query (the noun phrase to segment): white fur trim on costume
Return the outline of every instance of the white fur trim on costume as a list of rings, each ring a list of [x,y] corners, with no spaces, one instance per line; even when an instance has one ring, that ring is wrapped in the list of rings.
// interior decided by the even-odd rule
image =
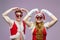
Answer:
[[[22,22],[20,23],[22,24],[18,24],[18,22],[16,20],[15,23],[17,25],[18,29],[19,32],[23,31],[24,28]]]
[[[23,32],[24,26],[23,28],[23,23],[21,22],[20,26],[16,20],[15,22],[16,26],[18,27],[18,31],[15,35],[11,35],[10,38],[12,39],[17,38],[21,35],[19,34],[22,33],[23,39],[25,37]]]
[[[14,35],[10,36],[11,39],[18,38],[20,35],[19,31],[18,33],[17,31],[16,35]]]
[[[47,10],[46,9],[42,9],[41,12],[43,12],[49,15],[50,16],[54,15],[53,14]]]

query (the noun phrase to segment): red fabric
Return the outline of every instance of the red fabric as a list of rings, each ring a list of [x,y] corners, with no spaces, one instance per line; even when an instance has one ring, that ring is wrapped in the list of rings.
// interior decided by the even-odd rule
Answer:
[[[33,34],[33,40],[36,40],[36,33],[37,31],[35,27]]]
[[[26,24],[23,20],[23,24],[24,30],[23,29],[24,33],[25,35],[26,25]]]
[[[43,30],[43,40],[46,40],[46,37],[47,33],[45,27]]]
[[[17,32],[17,25],[15,23],[14,21],[14,23],[11,29],[10,28],[11,35],[15,35]],[[24,33],[25,35],[26,26],[25,22],[23,20],[23,24],[24,30],[23,29]]]
[[[16,23],[15,25],[15,21],[14,23],[11,29],[10,28],[11,35],[16,35],[16,34],[18,30],[16,29],[18,29]],[[23,20],[23,24],[24,30],[23,29],[24,33],[25,35],[26,26],[25,22]],[[20,34],[20,40],[22,40],[22,34],[20,32],[21,36]]]
[[[31,40],[37,40],[36,37],[36,33],[37,31],[35,27],[33,34],[33,39]],[[46,40],[46,33],[47,35],[46,30],[44,27],[43,32],[43,40]]]
[[[14,21],[14,23],[11,29],[10,28],[11,35],[15,35],[17,32],[17,27],[15,23]]]

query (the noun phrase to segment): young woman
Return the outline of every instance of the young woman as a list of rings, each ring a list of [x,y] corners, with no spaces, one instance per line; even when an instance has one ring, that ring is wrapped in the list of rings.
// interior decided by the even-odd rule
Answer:
[[[46,29],[50,29],[49,28],[53,26],[51,25],[54,25],[57,21],[57,19],[52,13],[45,9],[42,9],[39,13],[39,10],[38,9],[34,9],[30,11],[23,20],[24,20],[24,21],[28,26],[29,27],[32,29],[32,33],[33,37],[32,40],[46,40],[46,33],[47,35]],[[27,18],[34,12],[36,11],[35,20],[35,22],[31,22],[27,21]],[[50,17],[51,17],[52,20],[49,22],[44,23],[45,17],[44,13],[45,13]]]
[[[29,13],[28,12],[28,10],[24,8],[12,7],[14,8],[11,8],[3,13],[2,15],[6,22],[9,24],[10,28],[10,33],[11,35],[10,36],[11,40],[23,40],[24,38],[24,32],[26,32],[22,30],[25,30],[25,24],[22,20],[21,22],[22,15],[23,17],[23,12]],[[8,15],[11,11],[15,11],[15,16],[16,20],[11,19]]]

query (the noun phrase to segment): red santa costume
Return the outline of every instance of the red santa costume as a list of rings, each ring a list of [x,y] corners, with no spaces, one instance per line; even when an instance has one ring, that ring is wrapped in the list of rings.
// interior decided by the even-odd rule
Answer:
[[[36,25],[32,24],[31,28],[32,30],[32,40],[46,40],[46,36],[47,34],[46,30],[48,26],[49,22],[45,23],[44,23],[43,27],[44,27],[42,30],[36,27]],[[45,20],[45,16],[42,12],[43,16],[42,15],[43,19],[44,20]],[[38,16],[42,16],[40,14],[36,14],[35,16],[40,15]]]
[[[27,24],[30,26],[30,29],[32,30],[32,35],[33,37],[32,37],[32,40],[46,40],[46,35],[47,35],[46,29],[50,28],[51,25],[53,25],[54,23],[56,23],[57,19],[52,13],[47,10],[43,9],[41,11],[42,14],[45,13],[48,14],[53,20],[51,22],[44,23],[43,21],[44,21],[45,18],[44,15],[42,17],[40,17],[41,16],[41,14],[38,14],[36,16],[38,15],[38,17],[36,17],[36,22],[35,23],[32,22],[31,25],[28,24],[27,22],[29,21],[26,22]],[[26,20],[33,12],[37,11],[38,12],[39,10],[38,9],[34,9],[32,10],[27,15],[24,20]],[[42,23],[42,24],[39,24],[39,23]],[[54,18],[56,18],[54,19]],[[42,19],[40,20],[40,19]],[[37,24],[38,23],[38,24]],[[50,24],[50,25],[49,25]],[[42,29],[41,29],[42,28]]]
[[[37,35],[38,35],[39,38],[45,40],[46,40],[46,36],[47,34],[46,29],[47,25],[45,24],[44,23],[44,27],[42,31],[39,31],[39,34],[37,34],[38,32],[37,28],[33,25],[32,26],[31,30],[32,28],[32,33],[33,37],[32,40],[37,40],[36,34]],[[48,24],[48,23],[47,22],[47,24]],[[43,36],[42,37],[42,35],[43,35]]]
[[[10,38],[12,39],[17,38],[23,36],[24,38],[25,29],[26,27],[24,21],[20,23],[22,24],[20,25],[15,21],[14,21],[12,26],[10,28],[10,34],[11,32]],[[22,35],[21,36],[21,34],[22,34]]]

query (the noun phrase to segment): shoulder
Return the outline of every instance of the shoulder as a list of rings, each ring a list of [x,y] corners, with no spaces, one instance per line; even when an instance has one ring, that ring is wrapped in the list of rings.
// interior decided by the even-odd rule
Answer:
[[[11,20],[11,24],[8,24],[11,26],[8,28],[12,28],[13,24],[14,26],[15,20]]]
[[[49,27],[49,22],[45,22],[47,23],[44,23],[44,27],[47,28]]]
[[[35,27],[35,23],[33,22],[31,22],[31,27],[30,25],[29,29],[33,29]]]

